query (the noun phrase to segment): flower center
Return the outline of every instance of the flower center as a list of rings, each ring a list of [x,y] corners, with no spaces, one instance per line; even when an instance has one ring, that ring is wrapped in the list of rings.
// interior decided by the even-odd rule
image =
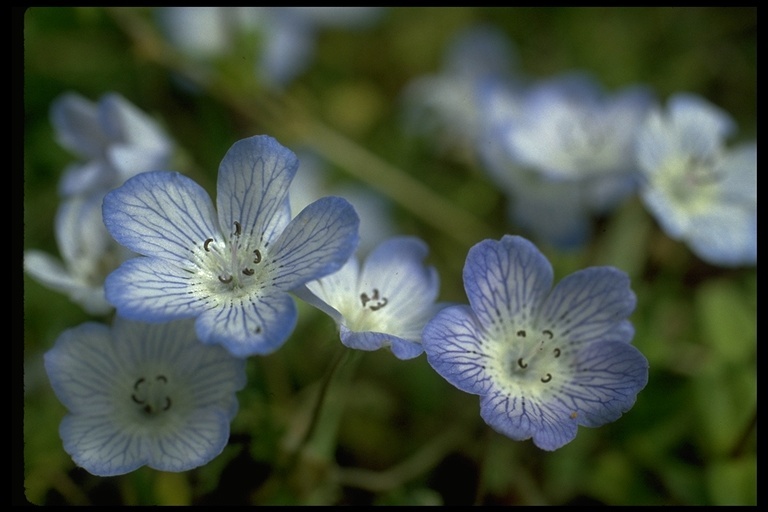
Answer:
[[[520,349],[511,351],[510,372],[514,378],[521,378],[527,381],[536,379],[545,384],[553,380],[555,373],[559,365],[558,360],[562,354],[562,350],[557,344],[554,333],[548,329],[537,332],[520,329],[515,333],[516,344]]]
[[[164,375],[160,374],[152,378],[141,377],[136,380],[133,387],[132,400],[145,415],[154,416],[167,411],[171,409],[172,401],[167,392],[168,378]]]
[[[263,260],[261,249],[250,247],[250,237],[244,237],[240,222],[234,221],[234,229],[227,242],[220,242],[213,238],[207,238],[202,244],[202,251],[198,252],[199,266],[209,275],[210,281],[209,285],[219,292],[222,286],[226,289],[232,290],[244,288],[256,281],[257,267]]]
[[[360,297],[363,309],[369,308],[372,311],[377,311],[382,308],[388,304],[388,299],[385,297],[380,297],[379,290],[374,288],[370,297],[369,297],[367,293],[361,293]]]

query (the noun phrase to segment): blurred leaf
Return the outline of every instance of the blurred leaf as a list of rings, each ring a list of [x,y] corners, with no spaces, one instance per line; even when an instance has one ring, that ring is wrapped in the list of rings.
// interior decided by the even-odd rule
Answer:
[[[755,454],[750,454],[740,458],[716,461],[709,465],[706,472],[709,491],[714,505],[747,506],[757,504],[757,458]]]
[[[192,493],[186,473],[158,472],[157,477],[154,483],[155,488],[154,491],[157,498],[157,505],[190,505]]]
[[[709,281],[701,285],[696,293],[696,309],[702,340],[712,347],[720,357],[729,362],[745,362],[756,350],[756,309],[750,305],[753,301],[736,282],[721,279]]]

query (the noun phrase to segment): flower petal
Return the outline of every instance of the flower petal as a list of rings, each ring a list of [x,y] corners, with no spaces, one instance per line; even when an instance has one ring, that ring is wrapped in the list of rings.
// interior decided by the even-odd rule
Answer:
[[[220,164],[217,183],[217,204],[220,227],[222,234],[231,232],[236,221],[242,226],[246,239],[269,242],[272,235],[269,232],[276,216],[290,215],[290,207],[287,200],[288,188],[299,166],[296,155],[269,136],[255,136],[236,142],[226,153]]]
[[[78,94],[70,92],[63,94],[54,101],[50,111],[52,124],[55,130],[58,143],[63,147],[86,159],[95,158],[100,156],[102,148],[108,144],[108,140],[99,124],[97,105]]]
[[[350,257],[356,248],[359,240],[358,230],[359,219],[354,209],[348,201],[338,197],[325,197],[309,205],[293,219],[275,243],[267,264],[274,267],[273,285],[282,290],[289,290],[338,270]]]
[[[105,225],[116,241],[137,253],[177,261],[188,261],[195,245],[199,246],[210,237],[216,238],[220,232],[214,225],[215,212],[209,196],[202,187],[189,178],[178,173],[168,172],[146,172],[138,175],[126,181],[124,185],[108,193],[104,198],[103,215]]]
[[[193,275],[170,262],[156,258],[139,257],[128,260],[105,278],[105,294],[108,301],[115,306],[120,314],[130,319],[150,322],[165,321],[193,316],[212,307],[212,300],[204,290],[197,293],[192,280]]]
[[[487,329],[499,329],[503,324],[511,319],[527,323],[552,287],[553,273],[551,265],[541,252],[530,242],[522,237],[506,235],[500,241],[492,240],[485,240],[472,247],[469,251],[463,273],[465,289],[471,306],[483,326]]]
[[[297,323],[297,308],[291,296],[281,291],[274,294],[262,297],[244,297],[202,313],[197,320],[196,327],[199,338],[205,343],[219,343],[237,357],[245,357],[257,354],[262,355],[274,352],[287,340]]]
[[[450,383],[465,392],[482,395],[488,392],[492,385],[491,376],[486,372],[490,355],[486,351],[488,342],[481,337],[482,328],[471,309],[467,306],[460,305],[445,308],[426,324],[422,334],[422,342],[429,364]]]
[[[627,318],[635,308],[636,298],[630,287],[629,277],[623,272],[613,267],[592,267],[574,273],[561,280],[541,307],[538,319],[539,327],[552,330],[558,338],[566,339],[571,345],[580,345],[602,340],[630,342],[634,334],[634,330]]]

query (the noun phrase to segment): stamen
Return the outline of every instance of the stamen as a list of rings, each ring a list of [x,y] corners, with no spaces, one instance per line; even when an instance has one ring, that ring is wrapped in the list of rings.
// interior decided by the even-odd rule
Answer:
[[[371,311],[376,311],[382,308],[387,305],[388,301],[385,297],[383,299],[376,304],[377,305],[370,306]]]
[[[219,281],[225,284],[232,282],[233,278],[234,277],[230,275],[227,279],[221,277],[223,276],[218,276]]]
[[[209,244],[213,242],[213,238],[209,238],[205,240],[204,245],[204,250],[210,253]]]
[[[253,269],[245,268],[242,271],[243,274],[248,276],[252,276],[253,275],[255,271]]]
[[[561,350],[559,348],[555,348],[554,351],[554,357],[557,358],[561,355]]]
[[[131,397],[134,402],[138,404],[142,404],[144,403],[143,401],[138,399],[135,394],[132,394]]]
[[[520,337],[526,337],[526,331],[524,330],[520,330],[518,331],[517,331],[516,335]]]
[[[524,369],[528,367],[528,364],[523,362],[523,358],[522,357],[518,359],[517,362],[520,367]]]
[[[156,380],[161,381],[165,383],[169,382],[168,381],[168,379],[163,375],[158,375],[156,378]]]
[[[145,381],[146,380],[142,377],[137,380],[134,385],[134,390],[138,391],[138,388],[141,383]]]
[[[236,236],[240,236],[242,231],[241,230],[241,224],[237,221],[234,222],[235,227],[235,231],[234,235]]]
[[[362,306],[365,307],[367,303],[368,301],[369,303],[370,299],[366,293],[361,293],[360,298],[361,298]]]
[[[166,404],[163,408],[162,410],[165,411],[169,410],[171,406],[171,401],[170,397],[166,397]]]
[[[261,262],[262,258],[261,252],[257,249],[253,251],[253,252],[255,256],[253,263],[257,264]]]
[[[548,373],[544,376],[546,377],[542,377],[541,380],[544,383],[546,383],[552,380],[552,377],[550,373]]]
[[[551,339],[553,338],[553,334],[552,331],[548,330],[544,330],[541,332],[545,335],[546,335]]]

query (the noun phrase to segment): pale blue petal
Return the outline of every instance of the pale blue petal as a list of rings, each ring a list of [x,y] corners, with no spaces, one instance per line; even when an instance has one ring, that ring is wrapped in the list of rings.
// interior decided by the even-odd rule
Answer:
[[[108,413],[114,410],[113,390],[118,386],[124,365],[115,355],[109,328],[98,323],[86,323],[65,331],[57,339],[53,348],[44,354],[44,363],[49,379],[58,399],[74,414],[96,415]]]
[[[309,205],[293,219],[275,243],[267,263],[272,267],[273,285],[280,289],[289,290],[336,271],[350,258],[357,246],[359,239],[358,231],[359,219],[349,202],[339,197],[325,197]]]
[[[678,141],[680,136],[672,124],[668,122],[665,116],[659,108],[654,108],[638,130],[635,142],[635,155],[638,166],[650,179],[664,168],[668,161],[679,156],[681,149]]]
[[[120,183],[116,183],[117,178],[115,169],[112,168],[106,160],[101,158],[90,160],[82,164],[72,164],[66,167],[59,182],[58,190],[61,196],[70,196],[98,191],[107,191]]]
[[[148,462],[150,451],[150,440],[136,431],[129,431],[118,425],[113,415],[78,415],[67,415],[61,422],[59,430],[64,449],[78,466],[97,476],[112,476],[124,474],[135,470]]]
[[[523,396],[508,396],[497,391],[481,398],[481,416],[492,428],[514,440],[520,441],[532,438],[535,445],[544,450],[554,450],[561,447],[574,439],[577,433],[577,422],[570,419],[569,412],[557,402],[543,402]]]
[[[563,422],[573,422],[589,427],[597,427],[616,420],[634,405],[638,393],[646,386],[648,379],[648,360],[633,346],[625,343],[605,342],[597,342],[587,346],[577,354],[573,362],[574,370],[572,377],[557,388],[553,399],[568,412],[559,420]]]
[[[209,196],[202,187],[186,176],[171,172],[146,172],[131,178],[122,186],[108,193],[104,198],[103,217],[107,229],[118,242],[137,253],[177,261],[188,261],[195,247],[200,246],[209,238],[217,239],[220,235],[215,225],[215,212]]]
[[[217,408],[207,408],[196,410],[186,418],[180,429],[167,429],[150,438],[150,443],[148,466],[161,471],[179,472],[189,470],[207,463],[220,454],[229,441],[229,417],[221,410]]]
[[[170,152],[171,143],[167,136],[153,119],[117,93],[110,93],[103,96],[99,102],[99,119],[104,131],[113,142],[120,143],[142,148],[152,153],[159,151],[166,154]],[[143,169],[147,170],[162,170],[160,169]]]
[[[340,337],[343,344],[350,348],[367,351],[374,351],[390,344],[391,336],[384,333],[374,332],[360,332],[352,331],[343,324],[340,327]]]
[[[722,180],[720,184],[721,188],[719,195],[721,201],[731,203],[750,211],[756,211],[757,195],[757,147],[755,143],[748,143],[737,147],[725,153],[722,158],[718,160],[713,170],[714,174]]]
[[[439,291],[439,278],[435,268],[424,264],[424,260],[428,253],[428,247],[423,241],[415,237],[395,237],[382,242],[368,255],[363,266],[359,282],[359,291],[369,293],[375,288],[379,290],[381,295],[387,298],[387,314],[397,319],[405,320],[422,316],[421,312],[426,312],[431,309]]]
[[[107,151],[107,157],[112,167],[118,171],[115,186],[121,185],[122,182],[140,173],[151,171],[161,171],[167,168],[170,154],[168,150],[125,145],[126,144],[112,144]]]
[[[200,315],[197,320],[196,327],[199,338],[205,343],[217,343],[222,345],[238,358],[254,355],[264,355],[274,352],[286,341],[295,328],[297,321],[297,308],[291,296],[286,293],[278,293],[262,297],[244,297],[219,306]]]
[[[561,280],[541,307],[537,324],[542,329],[548,329],[553,332],[555,337],[566,342],[573,347],[602,340],[609,340],[629,343],[634,333],[631,323],[627,319],[636,306],[636,298],[630,287],[630,280],[624,272],[612,267],[591,267],[574,273]]]
[[[296,155],[269,136],[255,136],[235,142],[227,152],[220,164],[217,183],[217,202],[219,225],[223,234],[235,232],[235,221],[241,225],[244,238],[252,240],[257,244],[269,240],[268,228],[273,227],[274,217],[286,215],[288,188],[297,170],[299,163]]]
[[[499,328],[506,322],[513,321],[525,323],[530,320],[552,286],[553,274],[551,265],[541,252],[530,242],[522,237],[506,235],[499,241],[485,240],[475,245],[469,251],[463,272],[465,289],[470,303],[480,322],[486,329]]]
[[[109,245],[115,244],[104,226],[102,218],[102,206],[103,196],[100,192],[87,195],[77,195],[63,200],[58,208],[55,219],[55,234],[62,257],[68,264],[76,264],[83,260],[96,260],[103,255]]]
[[[415,358],[422,354],[424,351],[423,344],[414,342],[409,340],[397,337],[392,339],[391,351],[399,360],[407,360]]]
[[[492,363],[488,352],[489,341],[484,338],[482,328],[471,309],[467,306],[460,305],[445,308],[426,324],[422,334],[422,342],[429,364],[447,381],[461,390],[469,393],[482,395],[488,392],[492,386],[491,378],[485,368]]]
[[[170,262],[156,258],[140,258],[129,259],[105,279],[105,292],[107,300],[116,307],[120,314],[134,320],[141,320],[149,322],[164,321],[194,316],[212,307],[212,299],[203,288],[196,287],[193,281],[193,275]]]
[[[674,126],[679,138],[681,152],[702,158],[712,155],[720,147],[722,140],[735,131],[736,125],[729,114],[699,96],[686,93],[681,93],[673,96],[668,103],[669,117]]]
[[[738,205],[715,203],[704,214],[691,219],[685,238],[692,251],[705,261],[711,264],[731,267],[745,265],[754,265],[757,261],[757,215],[756,206],[751,209]]]
[[[340,324],[343,320],[340,311],[345,309],[351,303],[358,304],[360,290],[358,277],[360,271],[358,259],[351,256],[340,269],[318,280],[308,282],[305,287],[294,288],[292,292],[298,297],[324,312]]]
[[[85,159],[100,158],[102,150],[109,142],[99,123],[97,105],[76,93],[69,92],[63,94],[54,100],[50,109],[51,122],[56,132],[57,142],[63,147]]]

